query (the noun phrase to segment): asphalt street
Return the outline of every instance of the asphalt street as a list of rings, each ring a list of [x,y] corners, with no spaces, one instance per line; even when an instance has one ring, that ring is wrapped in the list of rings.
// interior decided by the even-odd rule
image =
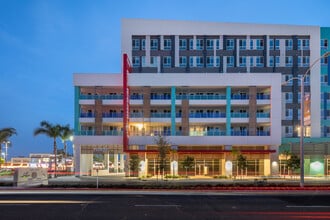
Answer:
[[[269,220],[274,219],[330,219],[330,192],[319,191],[279,192],[274,191],[238,192],[206,192],[157,190],[159,191],[94,190],[2,190],[0,193],[0,207],[1,219],[9,220],[14,219],[104,219],[202,219],[265,219]]]

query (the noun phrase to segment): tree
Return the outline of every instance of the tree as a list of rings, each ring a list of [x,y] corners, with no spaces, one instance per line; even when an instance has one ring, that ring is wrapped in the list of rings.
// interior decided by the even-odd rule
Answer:
[[[73,130],[70,127],[70,125],[65,125],[67,126],[61,126],[60,137],[62,141],[63,145],[64,143],[63,152],[64,150],[63,154],[65,166],[65,170],[66,169],[66,165],[67,151],[67,142],[73,134]]]
[[[287,161],[288,170],[289,169],[291,169],[292,175],[293,173],[293,171],[300,168],[300,160],[297,155],[293,154],[292,153],[290,157]]]
[[[140,160],[138,155],[136,154],[132,154],[130,157],[129,163],[130,169],[133,173],[133,177],[134,175],[137,171],[138,171],[139,165]]]
[[[183,168],[187,169],[186,170],[186,176],[188,176],[187,174],[187,170],[188,171],[190,167],[191,169],[194,165],[195,164],[194,159],[193,157],[187,156],[183,162],[182,160],[182,164]]]
[[[54,125],[46,121],[42,121],[40,124],[40,127],[35,129],[34,132],[34,136],[41,134],[43,134],[53,139],[53,151],[55,158],[55,164],[54,175],[56,178],[57,162],[57,148],[56,139],[61,136],[62,126],[58,124]]]
[[[6,128],[0,129],[0,169],[1,167],[1,163],[3,162],[1,158],[2,153],[2,149],[1,145],[4,141],[8,141],[8,140],[11,136],[15,134],[16,136],[17,134],[16,129],[8,127],[9,128]]]
[[[242,176],[243,172],[247,167],[247,161],[246,156],[244,156],[241,154],[240,153],[237,157],[237,166],[241,173]]]
[[[164,176],[164,170],[166,166],[166,156],[170,151],[170,145],[169,143],[163,136],[159,135],[154,141],[158,148],[159,157],[160,163],[159,167],[160,171],[162,171]]]
[[[281,153],[284,155],[286,162],[287,162],[290,155],[291,155],[290,151],[286,149],[287,150],[285,150]],[[284,167],[284,178],[285,176],[285,170],[286,166],[289,166],[287,165],[285,166]],[[289,168],[288,169],[289,171]]]

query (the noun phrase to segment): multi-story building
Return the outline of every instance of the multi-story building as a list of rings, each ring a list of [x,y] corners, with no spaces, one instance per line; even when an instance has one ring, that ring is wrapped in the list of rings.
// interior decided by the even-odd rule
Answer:
[[[299,134],[300,118],[300,78],[308,69],[311,61],[318,59],[321,53],[320,47],[321,41],[320,28],[315,26],[273,25],[150,20],[124,19],[122,26],[122,52],[127,54],[133,70],[127,76],[127,83],[123,80],[125,73],[119,74],[74,74],[75,96],[75,139],[76,171],[94,175],[93,164],[102,162],[105,168],[99,171],[106,174],[128,170],[128,157],[134,153],[140,157],[140,175],[156,175],[159,170],[159,159],[155,139],[159,135],[165,137],[173,150],[168,156],[166,169],[173,174],[185,172],[182,162],[187,156],[194,157],[194,166],[190,171],[196,175],[238,175],[236,153],[242,154],[247,157],[248,164],[245,175],[277,175],[281,169],[280,150],[289,147],[294,153]],[[325,118],[326,109],[321,115],[321,99],[326,100],[323,90],[321,98],[320,82],[326,78],[320,64],[316,64],[304,80],[305,92],[311,96],[311,123],[306,128],[306,136],[321,139],[326,130],[327,123],[321,124],[322,114]],[[126,143],[125,138],[126,130],[129,135]],[[124,105],[126,95],[128,106]]]

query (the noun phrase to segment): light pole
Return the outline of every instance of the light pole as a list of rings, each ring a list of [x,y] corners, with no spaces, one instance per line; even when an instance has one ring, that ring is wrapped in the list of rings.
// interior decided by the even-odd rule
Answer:
[[[325,53],[322,56],[315,60],[301,77],[300,79],[301,81],[301,93],[300,114],[300,187],[304,187],[304,97],[304,80],[307,75],[311,70],[314,65],[320,60],[323,58],[327,57],[330,55],[330,51]]]
[[[5,153],[4,162],[6,163],[7,162],[8,148],[8,144],[9,146],[11,142],[8,140],[7,140],[3,142],[5,145]]]

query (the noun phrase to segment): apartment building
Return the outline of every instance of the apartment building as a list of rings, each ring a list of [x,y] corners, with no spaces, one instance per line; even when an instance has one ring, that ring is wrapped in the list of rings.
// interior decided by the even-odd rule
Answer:
[[[155,139],[160,135],[170,143],[172,150],[167,159],[166,172],[176,175],[186,171],[182,164],[187,156],[194,158],[194,166],[190,171],[192,175],[238,175],[236,153],[246,155],[248,166],[244,175],[278,175],[281,170],[280,150],[289,147],[293,152],[299,135],[300,117],[300,78],[308,69],[311,61],[318,59],[322,52],[320,48],[321,40],[319,27],[309,26],[223,23],[129,19],[123,19],[122,24],[122,52],[126,54],[131,62],[131,73],[111,74],[74,74],[75,98],[75,140],[76,170],[87,175],[96,175],[92,164],[102,162],[105,168],[98,171],[105,175],[129,170],[129,156],[138,155],[140,162],[140,175],[157,175],[159,171],[159,159]],[[311,122],[305,132],[308,137],[320,139],[326,128],[321,125],[321,93],[320,86],[323,75],[320,64],[313,67],[304,82],[305,92],[311,96]]]

